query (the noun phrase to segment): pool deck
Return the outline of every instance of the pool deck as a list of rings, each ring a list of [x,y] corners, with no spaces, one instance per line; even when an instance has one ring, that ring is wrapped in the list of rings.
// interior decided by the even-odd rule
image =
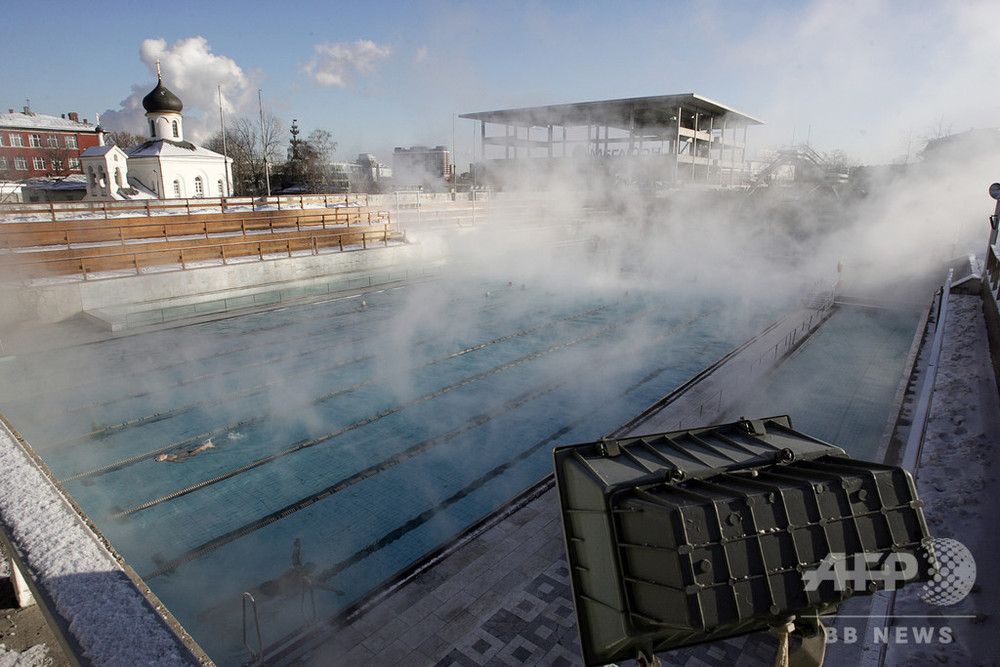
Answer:
[[[556,493],[550,487],[519,509],[410,578],[372,605],[319,634],[279,664],[326,665],[334,664],[491,665],[578,665],[581,660]],[[960,302],[962,307],[949,309],[948,330],[939,364],[939,381],[968,379],[980,395],[955,395],[962,387],[939,389],[932,407],[926,440],[939,445],[927,449],[923,457],[934,456],[935,472],[919,479],[918,490],[935,483],[934,502],[925,509],[935,534],[963,511],[942,488],[941,471],[961,467],[960,453],[978,447],[977,459],[988,461],[993,454],[981,448],[1000,449],[1000,401],[992,375],[981,308],[969,307],[970,296],[953,295],[949,303]],[[885,655],[870,640],[871,619],[840,619],[837,627],[857,624],[862,641],[828,647],[828,664],[905,664],[935,649],[944,657],[996,656],[998,639],[986,620],[997,617],[1000,599],[991,576],[961,604],[972,605],[977,620],[959,619],[952,623],[953,643],[935,647],[892,644]],[[769,633],[756,633],[658,655],[663,664],[773,666],[779,640]],[[983,534],[1000,519],[1000,508],[981,507],[980,533],[957,535],[982,564],[997,556],[997,537]],[[848,613],[867,617],[878,597],[852,598]],[[961,401],[963,416],[958,425],[946,404]],[[990,490],[998,484],[984,467],[969,478],[988,477]],[[976,339],[974,346],[962,341],[960,331]]]

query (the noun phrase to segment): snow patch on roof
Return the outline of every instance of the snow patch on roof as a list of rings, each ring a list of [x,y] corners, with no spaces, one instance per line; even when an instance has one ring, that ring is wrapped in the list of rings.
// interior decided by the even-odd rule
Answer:
[[[96,125],[43,114],[31,113],[2,113],[0,117],[0,128],[8,129],[39,130],[53,130],[73,132],[96,132]]]
[[[150,140],[127,150],[126,153],[129,158],[160,156],[180,156],[189,157],[193,155],[199,157],[206,157],[218,159],[224,157],[215,152],[188,142],[178,142],[167,140]]]

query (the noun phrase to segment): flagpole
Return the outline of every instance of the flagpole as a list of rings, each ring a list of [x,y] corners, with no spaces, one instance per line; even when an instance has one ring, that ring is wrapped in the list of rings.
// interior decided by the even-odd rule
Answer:
[[[221,194],[225,197],[230,195],[231,186],[226,131],[224,117],[221,83],[218,87],[219,99],[220,122],[223,144],[224,165],[226,180],[224,192]]]
[[[268,164],[267,161],[266,145],[264,133],[264,124],[262,104],[262,90],[258,88],[259,104],[262,148],[263,154],[264,168],[267,191],[267,196],[270,197],[271,193]]]

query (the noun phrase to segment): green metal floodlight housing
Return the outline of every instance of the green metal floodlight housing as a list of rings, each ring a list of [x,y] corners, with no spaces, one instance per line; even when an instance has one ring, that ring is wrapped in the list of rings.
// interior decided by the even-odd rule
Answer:
[[[660,434],[599,441],[554,449],[554,462],[574,601],[585,665],[602,665],[628,659],[645,660],[664,650],[775,627],[795,617],[816,619],[855,593],[870,593],[885,586],[885,576],[859,582],[855,572],[847,585],[833,577],[806,582],[831,559],[862,555],[864,562],[877,563],[910,553],[909,561],[919,564],[892,583],[930,579],[924,548],[931,541],[911,476],[903,468],[853,460],[841,449],[792,429],[790,417],[781,416]]]

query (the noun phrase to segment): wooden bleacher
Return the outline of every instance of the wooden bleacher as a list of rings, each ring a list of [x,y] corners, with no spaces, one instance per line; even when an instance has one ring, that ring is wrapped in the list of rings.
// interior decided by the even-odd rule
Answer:
[[[386,244],[401,237],[387,210],[361,205],[340,205],[330,208],[305,208],[282,210],[163,214],[101,219],[60,219],[54,214],[50,220],[22,220],[9,209],[0,221],[0,281],[24,282],[53,277],[79,275],[86,280],[99,273],[128,271],[137,274],[153,270],[185,269],[211,262],[226,264],[233,260],[264,259],[304,253],[362,248]]]

